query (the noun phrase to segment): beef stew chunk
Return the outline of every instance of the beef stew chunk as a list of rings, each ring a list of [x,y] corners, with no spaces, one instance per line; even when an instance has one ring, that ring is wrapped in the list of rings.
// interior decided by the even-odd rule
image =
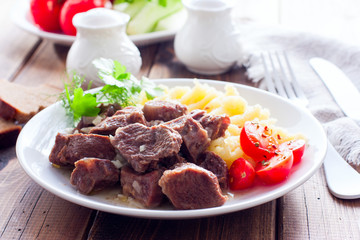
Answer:
[[[203,168],[191,163],[184,163],[171,170],[166,170],[163,174],[159,181],[159,184],[163,192],[177,209],[197,209],[215,207],[223,205],[228,198],[222,194],[217,177],[211,172]]]
[[[180,133],[183,140],[182,153],[187,157],[189,161],[195,162],[198,157],[202,153],[207,149],[210,144],[210,140],[207,133],[201,125],[191,117],[187,115],[183,116],[163,124],[162,125],[170,127]]]
[[[179,154],[174,154],[174,155],[160,159],[159,162],[159,166],[165,168],[165,169],[169,169],[173,167],[175,165],[180,163],[184,163],[187,162],[186,159]]]
[[[145,171],[158,168],[158,163],[159,159],[168,157],[178,153],[180,149],[182,141],[181,135],[174,130],[166,126],[160,125],[149,127],[136,123],[118,129],[115,135],[111,140],[111,142],[115,148],[119,151],[123,158],[127,160],[135,171],[140,172],[145,172]]]
[[[220,156],[215,153],[208,151],[206,151],[199,157],[198,162],[202,162],[198,165],[210,171],[216,175],[218,179],[221,189],[226,190],[229,188],[228,182],[229,178],[229,173],[228,168],[225,162]]]
[[[55,140],[55,144],[53,147],[49,157],[49,161],[54,164],[61,166],[70,165],[74,165],[75,162],[83,158],[90,157],[96,158],[107,159],[111,160],[115,158],[116,154],[114,147],[111,145],[109,137],[105,136],[98,135],[92,134],[66,134],[58,133]]]
[[[91,129],[89,133],[104,135],[115,135],[115,130],[116,132],[117,128],[126,126],[133,123],[140,123],[146,125],[146,121],[142,111],[138,108],[130,106],[120,110],[116,111],[114,115],[111,116],[106,118],[98,124],[92,128]]]
[[[149,121],[156,120],[169,121],[173,119],[177,118],[185,114],[187,114],[188,110],[186,106],[175,102],[160,100],[153,100],[146,102],[143,108],[143,110],[146,120]]]
[[[198,121],[203,117],[208,114],[207,113],[205,110],[196,109],[192,111],[188,114],[195,120]]]
[[[132,197],[138,201],[143,205],[148,208],[156,207],[162,203],[164,195],[161,190],[160,185],[159,187],[158,182],[162,174],[162,170],[156,170],[146,173],[139,173],[135,172],[132,168],[128,166],[124,166],[121,170],[121,177],[120,179],[123,192],[124,195]]]
[[[119,176],[120,172],[111,161],[106,159],[90,158],[85,158],[75,162],[75,168],[72,173],[70,180],[71,184],[75,186],[80,192],[84,194],[88,194],[94,191],[98,191],[110,186],[115,185],[119,180]]]
[[[208,135],[211,139],[212,140],[216,139],[225,135],[225,132],[230,124],[230,120],[229,116],[225,115],[212,115],[208,114],[203,110],[193,110],[189,115],[191,116],[201,124],[203,128],[207,131]]]

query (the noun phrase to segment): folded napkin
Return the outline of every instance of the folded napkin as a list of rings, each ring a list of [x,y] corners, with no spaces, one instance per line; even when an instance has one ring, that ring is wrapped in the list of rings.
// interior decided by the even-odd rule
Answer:
[[[288,56],[296,77],[309,100],[309,104],[308,108],[317,119],[322,123],[330,141],[347,162],[360,173],[360,126],[353,120],[345,116],[328,91],[326,87],[313,71],[308,62],[311,57],[321,57],[331,61],[342,69],[360,90],[360,42],[358,46],[350,45],[339,40],[328,38],[309,33],[300,32],[280,27],[266,26],[253,23],[239,24],[240,39],[244,52],[242,58],[239,62],[247,67],[247,72],[248,76],[251,81],[260,82],[259,87],[267,89],[263,80],[264,74],[264,70],[260,56],[260,52],[281,50],[286,52]],[[360,103],[354,103],[359,105],[360,112]]]

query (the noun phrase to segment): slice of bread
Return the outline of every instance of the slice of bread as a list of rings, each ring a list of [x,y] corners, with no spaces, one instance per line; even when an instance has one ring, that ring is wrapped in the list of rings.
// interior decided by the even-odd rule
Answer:
[[[0,119],[0,149],[6,148],[14,145],[16,142],[18,136],[22,127],[13,123],[14,122],[7,121],[1,118]]]
[[[9,82],[9,81],[0,79],[0,116],[6,120],[21,123],[25,123],[33,116],[41,110],[46,107],[55,102],[56,102],[58,95],[62,90],[49,85],[42,85],[38,87],[30,87],[19,84]]]

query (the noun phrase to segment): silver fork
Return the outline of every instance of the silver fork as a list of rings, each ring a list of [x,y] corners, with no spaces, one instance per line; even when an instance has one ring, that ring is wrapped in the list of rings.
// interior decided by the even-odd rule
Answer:
[[[264,66],[265,74],[265,79],[268,91],[289,99],[294,102],[304,107],[308,106],[308,100],[298,83],[285,52],[281,53],[276,52],[274,53],[269,53],[261,55]],[[347,163],[337,152],[328,140],[328,149],[324,161],[324,169],[329,190],[336,197],[344,199],[353,199],[360,198],[360,174]]]

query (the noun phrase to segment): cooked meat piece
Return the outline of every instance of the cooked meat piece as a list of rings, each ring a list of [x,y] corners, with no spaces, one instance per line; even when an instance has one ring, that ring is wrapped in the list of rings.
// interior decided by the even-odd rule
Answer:
[[[225,136],[225,132],[227,129],[230,123],[230,118],[226,115],[206,115],[200,119],[200,123],[208,133],[208,134],[211,139],[212,140]]]
[[[116,112],[113,116],[105,118],[105,119],[91,129],[89,133],[95,134],[106,135],[115,135],[115,130],[116,132],[117,128],[126,126],[133,123],[140,123],[146,125],[146,121],[142,111],[138,108],[130,106]]]
[[[171,128],[161,125],[150,127],[145,126],[139,123],[135,123],[119,129],[116,132],[115,136],[111,140],[111,144],[117,149],[124,159],[128,161],[135,171],[140,172],[144,172],[149,169],[156,169],[158,164],[158,160],[178,153],[180,149],[182,141],[181,135]]]
[[[146,102],[143,108],[143,110],[145,117],[147,121],[158,120],[169,121],[173,119],[177,118],[185,114],[187,114],[187,107],[184,105],[175,102],[159,100],[153,100]]]
[[[88,194],[93,191],[98,191],[115,184],[119,181],[119,171],[111,161],[106,159],[90,158],[85,158],[75,162],[75,168],[72,173],[70,180],[71,184],[75,186],[79,191],[84,194]]]
[[[211,115],[202,110],[195,110],[190,113],[190,114],[194,119],[198,121],[207,132],[209,137],[213,140],[224,136],[227,129],[230,123],[230,118],[226,115]]]
[[[146,207],[151,208],[158,206],[162,202],[164,195],[161,190],[160,185],[159,187],[158,182],[162,174],[162,170],[156,170],[146,173],[138,173],[128,166],[121,167],[121,178],[120,178],[122,189],[124,195],[132,197],[137,200]]]
[[[68,165],[73,165],[76,161],[81,159],[87,157],[99,158],[112,160],[116,155],[115,148],[111,145],[109,137],[105,136],[98,135],[92,134],[64,134],[58,133],[55,140],[55,144],[53,147],[49,157],[49,161],[53,163],[61,166]]]
[[[106,105],[106,106],[102,104],[100,106],[101,110],[100,111],[100,115],[102,116],[109,117],[113,115],[119,110],[121,110],[121,106],[117,103],[113,103],[115,104]]]
[[[159,181],[159,184],[163,192],[177,209],[197,209],[215,207],[223,205],[228,198],[222,194],[217,177],[211,172],[203,168],[191,163],[186,163],[180,165],[174,169],[165,171]]]
[[[147,124],[147,126],[151,127],[152,126],[158,125],[164,123],[164,121],[160,120],[151,120],[153,121],[148,121]]]
[[[164,169],[169,169],[175,165],[175,164],[184,163],[186,162],[186,159],[184,158],[179,154],[174,154],[174,155],[160,159],[159,162],[159,164],[160,166],[166,168]]]
[[[206,115],[207,115],[207,112],[204,110],[197,109],[192,111],[189,114],[193,119],[199,121],[200,119]]]
[[[207,149],[210,144],[210,140],[206,131],[200,124],[191,117],[187,115],[183,116],[163,124],[162,125],[171,127],[173,129],[179,132],[182,137],[184,143],[181,150],[186,156],[189,161],[195,162],[199,155]]]
[[[229,185],[228,180],[229,182],[229,175],[228,168],[225,162],[220,156],[215,153],[209,151],[206,151],[199,157],[198,161],[200,164],[198,165],[210,171],[216,175],[218,179],[221,189],[226,190],[228,189]]]

